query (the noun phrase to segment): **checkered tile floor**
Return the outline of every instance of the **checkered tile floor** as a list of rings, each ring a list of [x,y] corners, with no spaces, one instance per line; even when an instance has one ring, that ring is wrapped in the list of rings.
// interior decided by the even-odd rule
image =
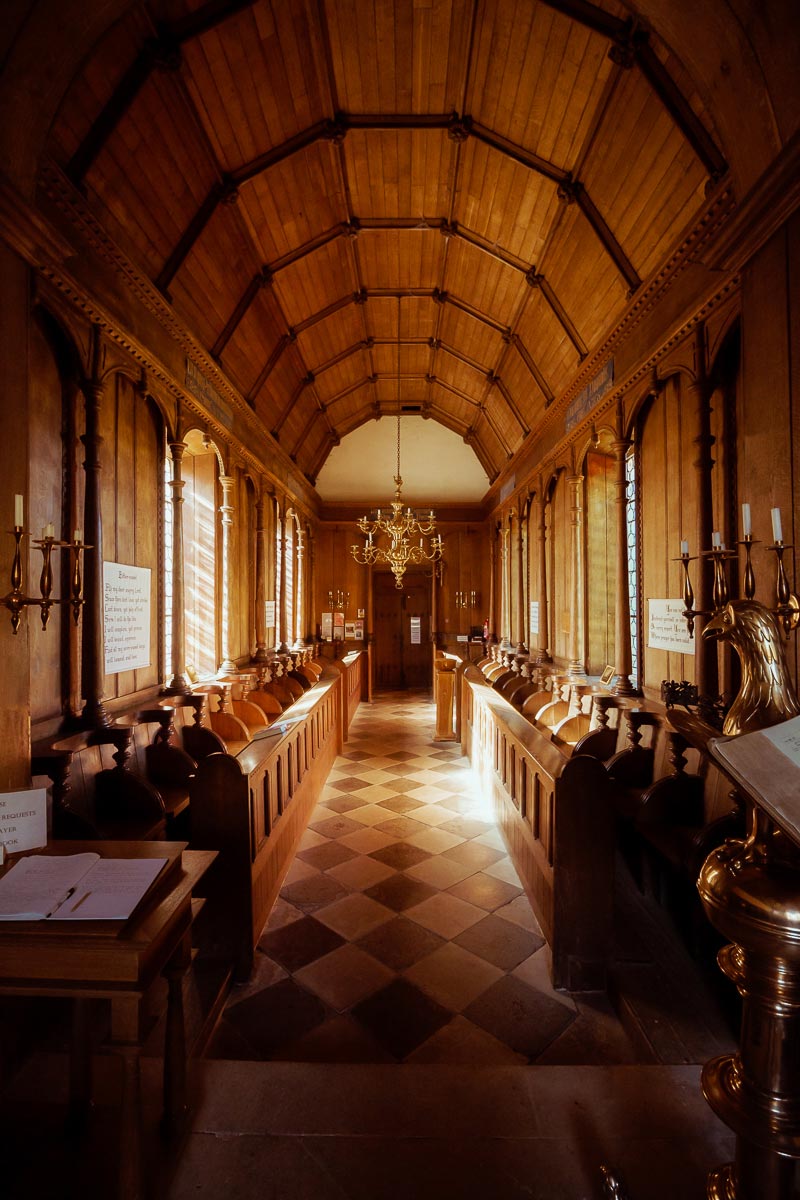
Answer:
[[[336,760],[259,944],[253,980],[232,994],[206,1055],[218,1058],[328,1062],[518,1064],[533,1062],[609,1064],[634,1061],[633,1049],[603,998],[573,998],[551,990],[545,944],[490,810],[458,745],[433,742],[434,706],[425,695],[394,692],[358,709],[344,754]]]

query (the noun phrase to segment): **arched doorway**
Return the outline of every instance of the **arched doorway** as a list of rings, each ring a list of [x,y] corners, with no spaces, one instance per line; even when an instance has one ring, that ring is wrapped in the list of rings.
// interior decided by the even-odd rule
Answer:
[[[430,688],[432,684],[432,659],[430,641],[431,617],[431,574],[424,571],[407,571],[404,576],[402,589],[396,588],[394,576],[388,570],[374,573],[375,686],[377,690]]]

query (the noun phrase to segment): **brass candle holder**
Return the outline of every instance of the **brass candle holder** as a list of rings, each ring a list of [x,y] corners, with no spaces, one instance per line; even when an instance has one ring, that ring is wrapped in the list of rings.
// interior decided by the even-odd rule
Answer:
[[[10,611],[12,630],[17,635],[23,609],[28,606],[39,606],[41,611],[42,628],[46,630],[53,605],[67,603],[71,605],[74,621],[77,626],[81,608],[84,602],[82,595],[81,552],[92,548],[81,540],[74,542],[61,541],[48,534],[31,542],[42,552],[42,566],[39,583],[40,596],[26,595],[23,582],[21,543],[26,534],[22,525],[15,525],[11,533],[15,540],[15,546],[10,575],[11,590],[2,598],[3,605]],[[69,550],[71,562],[70,579],[70,596],[65,599],[52,596],[52,553],[54,548]]]
[[[777,566],[777,577],[776,588],[777,602],[775,611],[780,620],[786,637],[796,628],[800,619],[800,603],[797,596],[790,589],[783,560],[785,550],[793,548],[791,544],[786,544],[781,540],[777,540],[772,544],[765,546],[767,550],[776,554]]]

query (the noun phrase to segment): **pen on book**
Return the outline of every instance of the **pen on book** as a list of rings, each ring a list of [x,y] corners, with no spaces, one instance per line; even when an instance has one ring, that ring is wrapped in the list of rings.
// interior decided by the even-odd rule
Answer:
[[[80,898],[70,909],[70,913],[74,913],[87,898],[92,894],[91,891],[86,891]]]

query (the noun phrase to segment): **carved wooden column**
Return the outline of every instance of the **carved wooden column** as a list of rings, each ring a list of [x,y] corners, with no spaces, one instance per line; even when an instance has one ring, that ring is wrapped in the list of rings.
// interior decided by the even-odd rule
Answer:
[[[236,671],[236,665],[232,658],[230,636],[232,608],[232,582],[233,578],[232,559],[232,539],[231,535],[234,509],[232,502],[232,494],[235,480],[232,476],[220,474],[219,481],[222,491],[222,502],[219,507],[222,534],[221,543],[222,570],[221,583],[221,611],[222,661],[217,672],[220,676]]]
[[[712,609],[713,565],[711,559],[702,557],[702,551],[710,549],[713,517],[712,489],[713,449],[715,438],[711,431],[710,387],[706,371],[705,325],[701,322],[696,328],[694,349],[695,365],[695,380],[689,389],[694,401],[697,435],[694,439],[699,451],[695,460],[697,505],[696,547],[690,547],[690,552],[698,556],[695,593],[695,607],[698,611],[694,625],[696,680],[699,695],[714,698],[718,692],[717,657],[717,643],[704,641],[702,631],[709,617],[701,614]]]
[[[277,648],[279,653],[287,653],[289,649],[287,638],[287,614],[286,610],[287,596],[287,538],[286,534],[288,518],[285,499],[281,502],[276,500],[276,516],[278,532],[278,543],[280,551],[278,567],[279,572],[277,634],[278,642]]]
[[[516,515],[517,523],[517,546],[518,568],[516,640],[516,655],[521,656],[527,654],[525,633],[526,629],[525,610],[525,577],[523,522],[523,510]]]
[[[294,632],[294,645],[300,647],[304,642],[303,626],[304,616],[304,588],[305,584],[304,571],[304,550],[303,531],[298,525],[295,532],[295,558],[294,615],[295,619]]]
[[[315,616],[316,572],[315,540],[310,527],[307,531],[307,549],[306,553],[307,565],[306,610],[305,635],[306,641],[312,644],[315,640],[316,629]]]
[[[630,679],[632,667],[627,540],[627,499],[626,458],[630,442],[622,436],[622,414],[619,410],[617,417],[619,436],[612,444],[615,458],[616,474],[616,543],[615,650],[615,665],[616,679],[612,690],[615,695],[628,696],[638,694]]]
[[[537,665],[552,663],[552,657],[549,652],[549,624],[547,578],[546,510],[547,502],[541,478],[537,496],[538,512],[537,530],[539,555],[539,600],[538,645],[536,660]]]
[[[187,694],[191,687],[186,673],[185,648],[185,579],[183,497],[185,482],[182,477],[182,459],[187,445],[182,439],[180,421],[175,438],[169,445],[172,461],[172,477],[169,482],[172,511],[172,559],[171,660],[170,664],[171,676],[165,689],[166,694]]]
[[[104,668],[103,589],[103,535],[100,493],[100,450],[103,440],[99,433],[100,410],[104,389],[99,373],[100,334],[94,329],[93,377],[81,384],[85,400],[85,432],[80,439],[85,448],[84,541],[93,548],[85,553],[82,643],[82,692],[84,703],[81,720],[86,728],[107,727],[110,722],[103,703]]]
[[[510,557],[510,529],[505,519],[501,528],[501,617],[500,640],[501,645],[506,646],[510,643],[510,618],[511,580]]]
[[[583,662],[582,630],[583,584],[582,509],[581,500],[582,474],[574,473],[567,476],[566,481],[569,491],[570,515],[570,567],[571,571],[570,620],[570,660],[568,672],[572,680],[585,681],[585,666]]]
[[[260,663],[266,662],[268,658],[267,647],[266,614],[266,569],[267,565],[266,546],[266,507],[267,499],[262,481],[255,507],[256,522],[255,559],[255,632],[256,648],[253,660]]]

